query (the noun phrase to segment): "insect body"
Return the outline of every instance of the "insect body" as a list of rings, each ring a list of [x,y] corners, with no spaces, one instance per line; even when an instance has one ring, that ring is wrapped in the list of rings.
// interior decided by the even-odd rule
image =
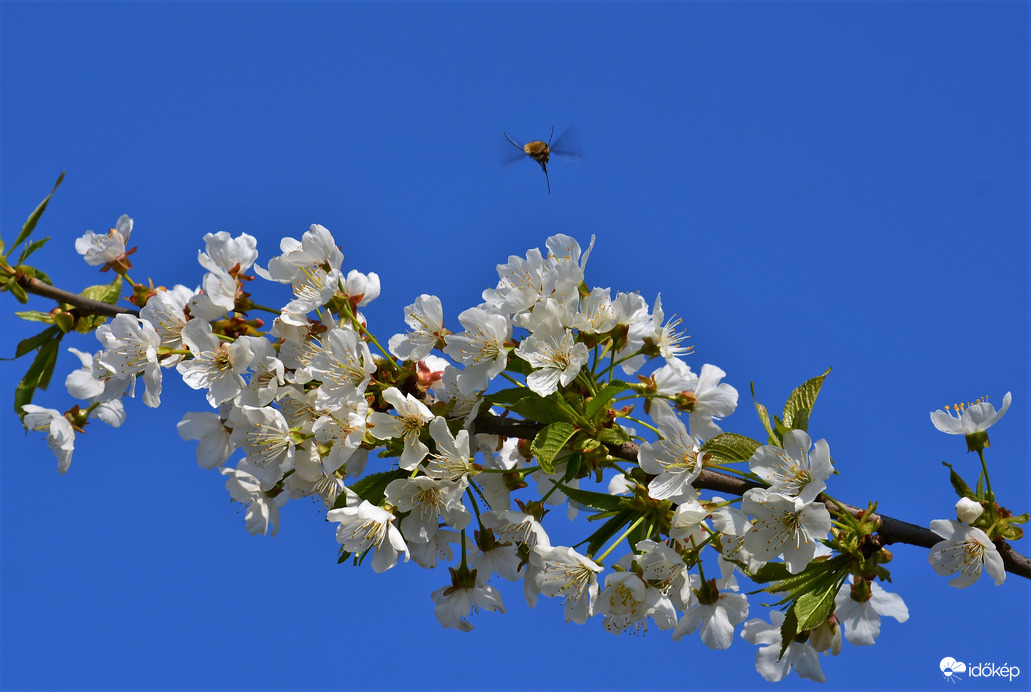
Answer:
[[[548,142],[540,141],[530,141],[522,146],[505,133],[506,139],[518,150],[538,163],[541,167],[545,175],[549,193],[550,195],[550,180],[547,167],[552,153],[565,156],[580,157],[579,147],[576,143],[576,135],[571,125],[559,137],[552,146],[552,140],[555,134],[553,126]]]

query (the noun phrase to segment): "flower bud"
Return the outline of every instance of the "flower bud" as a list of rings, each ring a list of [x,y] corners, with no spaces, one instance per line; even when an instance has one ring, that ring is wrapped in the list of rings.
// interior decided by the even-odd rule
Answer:
[[[962,522],[971,525],[984,512],[984,507],[979,503],[967,497],[964,497],[959,499],[955,507],[958,519]]]

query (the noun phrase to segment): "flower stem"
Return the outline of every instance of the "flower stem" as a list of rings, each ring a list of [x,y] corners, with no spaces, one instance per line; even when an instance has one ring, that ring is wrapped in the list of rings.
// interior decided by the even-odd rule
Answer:
[[[624,533],[617,538],[601,555],[593,560],[600,565],[604,560],[612,551],[619,544],[644,521],[645,517],[640,517],[628,527]]]

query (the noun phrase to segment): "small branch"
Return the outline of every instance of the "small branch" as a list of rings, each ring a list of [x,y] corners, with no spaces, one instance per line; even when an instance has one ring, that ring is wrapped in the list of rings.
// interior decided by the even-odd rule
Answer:
[[[926,528],[881,514],[873,514],[881,523],[877,533],[884,544],[900,543],[929,548],[940,542],[942,538]],[[487,414],[480,414],[473,423],[475,432],[501,435],[526,439],[531,439],[545,426],[522,420],[511,420]],[[692,484],[696,489],[705,489],[740,496],[750,489],[765,487],[755,482],[704,468],[700,475]],[[1006,570],[1016,575],[1031,579],[1031,559],[1014,550],[1011,545],[1001,540],[996,546],[1003,560]],[[617,445],[607,445],[611,456],[637,463],[638,459],[638,445],[630,442]],[[863,513],[863,509],[842,503],[845,509],[858,515]],[[837,507],[827,500],[828,508],[837,511]]]
[[[113,317],[119,314],[130,314],[138,316],[139,312],[133,309],[110,304],[95,300],[49,285],[35,278],[21,276],[16,282],[27,292],[54,300],[60,303],[73,305],[78,313],[83,316],[90,315],[101,315],[109,317]]]

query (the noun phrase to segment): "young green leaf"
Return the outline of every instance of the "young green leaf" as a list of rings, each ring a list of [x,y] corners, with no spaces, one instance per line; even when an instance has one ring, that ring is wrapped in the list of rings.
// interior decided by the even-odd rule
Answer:
[[[608,409],[608,404],[617,394],[630,388],[629,384],[623,381],[617,380],[613,380],[600,390],[587,404],[584,415],[588,420],[595,421],[601,421],[605,414]]]
[[[751,438],[733,433],[720,433],[702,445],[700,452],[710,454],[716,462],[721,463],[747,462],[761,445],[758,441]]]
[[[23,226],[22,230],[8,251],[5,257],[9,256],[10,252],[30,235],[36,226],[40,217],[45,210],[52,196],[63,180],[65,173],[62,172],[56,182],[51,192],[37,207],[28,218]]]
[[[47,330],[54,329],[60,335],[53,340],[47,341],[40,346],[36,356],[25,375],[15,390],[14,408],[19,417],[23,417],[22,406],[31,402],[36,389],[46,389],[54,370],[57,358],[59,344],[63,335],[57,327],[52,327]]]
[[[824,380],[831,370],[829,367],[821,376],[811,378],[794,390],[788,399],[784,407],[783,418],[784,425],[788,428],[807,430],[808,416],[812,409]],[[804,411],[804,417],[799,415]]]
[[[571,424],[560,421],[551,424],[540,431],[535,437],[531,446],[534,454],[543,470],[549,474],[554,473],[554,461],[557,455],[565,449],[568,442],[578,432]]]

